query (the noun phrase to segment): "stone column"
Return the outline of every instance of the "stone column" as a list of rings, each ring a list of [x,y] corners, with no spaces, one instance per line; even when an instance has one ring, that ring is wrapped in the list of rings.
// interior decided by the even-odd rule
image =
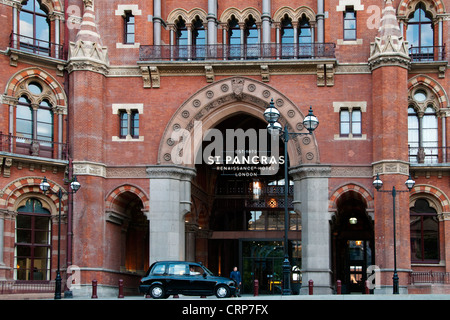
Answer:
[[[195,169],[173,165],[164,166],[156,165],[147,167],[147,173],[150,180],[149,226],[150,240],[149,249],[150,247],[149,260],[150,264],[159,260],[185,260],[185,228],[184,217],[191,209],[191,180],[195,175]]]
[[[207,41],[208,45],[212,45],[217,44],[217,1],[213,0],[208,0],[208,13],[207,17],[208,31]]]
[[[301,212],[302,222],[302,273],[303,285],[301,290],[301,294],[308,294],[308,280],[314,280],[314,294],[332,294],[331,283],[330,237],[328,205],[328,180],[331,174],[331,167],[324,165],[311,165],[301,165],[290,169],[290,174],[294,181],[294,207]]]
[[[261,15],[262,23],[262,43],[265,44],[269,44],[270,42],[270,28],[271,8],[271,1],[269,0],[263,0],[262,7],[262,17]]]

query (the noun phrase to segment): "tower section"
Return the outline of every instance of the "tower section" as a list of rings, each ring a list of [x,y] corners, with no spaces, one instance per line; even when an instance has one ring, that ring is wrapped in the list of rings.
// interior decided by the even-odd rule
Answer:
[[[397,192],[395,197],[391,191],[394,186],[397,191],[408,191],[404,184],[408,177],[409,172],[408,153],[407,93],[408,71],[410,64],[410,58],[408,54],[407,45],[402,36],[391,0],[386,0],[383,11],[378,34],[371,46],[371,53],[368,61],[372,74],[373,163],[373,176],[379,175],[387,192],[375,192],[375,263],[380,269],[380,290],[392,292],[394,266],[396,265],[400,279],[400,290],[406,287],[408,271],[410,270],[409,217],[408,192]],[[396,213],[394,221],[394,209]],[[396,237],[393,236],[396,229]]]
[[[85,186],[74,204],[73,227],[78,240],[74,244],[73,253],[74,259],[81,268],[81,283],[89,283],[94,278],[98,280],[99,286],[105,282],[101,273],[91,274],[95,271],[88,271],[103,265],[105,257],[108,251],[104,247],[104,209],[105,189],[104,185],[105,175],[105,129],[105,98],[106,75],[108,71],[109,65],[107,48],[102,45],[102,41],[97,29],[94,1],[83,0],[84,9],[81,23],[75,38],[69,45],[68,71],[69,73],[70,119],[69,123],[71,154],[73,161],[74,174],[77,175],[79,181]]]

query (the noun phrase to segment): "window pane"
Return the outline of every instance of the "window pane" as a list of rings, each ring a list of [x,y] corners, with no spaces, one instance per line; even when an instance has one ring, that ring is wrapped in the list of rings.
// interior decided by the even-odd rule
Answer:
[[[344,33],[344,39],[356,39],[356,31],[354,30],[345,30]]]
[[[42,16],[36,16],[36,21],[35,30],[36,32],[35,37],[39,40],[45,41],[49,41],[50,37],[50,30],[47,18]],[[41,47],[48,46],[48,44],[41,42],[37,44]]]
[[[423,237],[424,251],[424,260],[435,260],[439,259],[439,245],[438,247],[439,240],[438,236],[439,224],[437,216],[425,216],[423,219],[423,225],[424,233]]]
[[[407,28],[407,40],[409,44],[415,47],[419,46],[419,25],[415,24],[409,24]]]
[[[19,137],[27,138],[28,139],[32,139],[33,128],[32,115],[32,111],[30,107],[18,105],[16,109],[16,135]],[[25,141],[21,141],[19,142],[23,142]]]
[[[27,12],[21,11],[20,16],[20,21],[19,25],[20,31],[20,35],[22,35],[28,37],[33,38],[34,33],[33,24],[33,16],[32,14]],[[32,39],[29,39],[21,38],[20,42],[31,43],[32,43]]]
[[[422,254],[421,233],[421,217],[419,216],[411,216],[410,223],[411,255],[411,260],[413,261],[422,260]]]

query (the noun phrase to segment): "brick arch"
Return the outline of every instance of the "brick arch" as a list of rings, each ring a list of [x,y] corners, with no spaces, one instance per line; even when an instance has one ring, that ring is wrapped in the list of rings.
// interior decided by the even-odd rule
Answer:
[[[11,98],[17,98],[19,93],[24,90],[20,87],[27,81],[34,78],[39,80],[49,87],[53,95],[57,106],[62,108],[65,115],[67,112],[67,99],[62,86],[55,78],[43,70],[39,68],[34,67],[30,67],[19,71],[11,77],[7,83],[5,90],[5,95]]]
[[[398,6],[397,13],[398,17],[405,17],[410,14],[409,13],[413,11],[418,3],[421,2],[425,4],[427,8],[427,10],[429,10],[434,14],[432,15],[440,14],[444,14],[445,12],[445,8],[444,3],[440,0],[401,0]]]
[[[48,9],[49,13],[58,12],[63,12],[63,7],[60,0],[40,0],[41,4],[45,6]]]
[[[408,80],[408,91],[410,91],[417,86],[422,85],[426,87],[431,90],[436,97],[438,101],[440,109],[448,107],[448,97],[447,93],[441,85],[437,81],[430,77],[425,75],[418,75],[413,77]]]
[[[178,8],[169,13],[167,20],[167,24],[176,24],[180,16],[181,16],[184,21],[188,24],[195,20],[196,16],[199,16],[200,20],[202,20],[205,24],[207,19],[207,14],[203,9],[199,8],[194,8],[188,11],[182,8]]]
[[[179,164],[191,167],[195,166],[194,158],[201,145],[202,134],[227,118],[237,114],[249,115],[265,121],[263,114],[272,98],[281,115],[279,122],[283,127],[287,125],[289,130],[297,132],[303,130],[303,120],[308,111],[310,106],[304,106],[300,109],[291,100],[276,89],[264,83],[254,79],[243,77],[229,77],[215,82],[202,88],[185,101],[172,116],[165,129],[159,147],[157,163],[165,165]],[[293,139],[288,141],[288,150],[290,165],[294,166],[307,163],[312,164],[321,163],[316,139],[314,134]],[[179,154],[185,156],[186,162],[178,163],[173,159]],[[184,154],[184,145],[193,146],[188,156]],[[188,139],[180,142],[180,134],[182,139]]]
[[[287,6],[286,6],[279,8],[274,14],[273,18],[274,22],[276,22],[281,23],[281,22],[286,14],[293,20],[291,21],[297,21],[301,19],[304,14],[307,17],[310,22],[315,22],[316,20],[316,15],[312,9],[310,7],[306,6],[301,6],[295,9],[292,9],[294,8]]]
[[[16,201],[21,198],[26,194],[30,194],[30,198],[34,194],[44,195],[39,186],[43,179],[43,177],[23,177],[12,181],[1,190],[2,196],[0,199],[0,207],[13,212],[16,208]],[[56,210],[59,206],[59,197],[55,194],[61,188],[63,192],[68,192],[63,187],[54,181],[47,178],[47,180],[50,185],[50,191],[53,193],[47,193],[45,197],[49,198],[53,208],[52,213],[56,215]],[[67,195],[62,195],[62,203],[61,210],[63,214],[67,211]]]
[[[348,192],[354,192],[360,195],[367,205],[367,209],[374,209],[374,199],[372,195],[365,187],[352,183],[349,184],[346,184],[337,188],[335,192],[331,196],[329,202],[329,211],[333,211],[337,209],[337,202],[339,198],[343,196]]]
[[[236,16],[235,17],[238,22],[245,22],[251,16],[255,19],[256,23],[261,23],[261,14],[257,9],[249,7],[242,10],[240,10],[234,7],[230,7],[225,10],[222,14],[220,18],[220,22],[223,24],[227,24],[232,17],[232,16]]]
[[[416,195],[421,194],[425,194],[433,196],[433,197],[439,201],[443,212],[450,212],[450,201],[448,197],[444,192],[437,188],[433,186],[429,185],[415,185],[413,189],[411,190],[410,194],[410,198],[414,197]]]
[[[126,192],[129,192],[137,196],[142,202],[144,211],[149,211],[149,199],[145,192],[138,187],[130,184],[125,184],[115,188],[115,189],[110,192],[106,198],[106,210],[108,211],[112,210],[116,207],[121,207],[119,199],[122,194]]]

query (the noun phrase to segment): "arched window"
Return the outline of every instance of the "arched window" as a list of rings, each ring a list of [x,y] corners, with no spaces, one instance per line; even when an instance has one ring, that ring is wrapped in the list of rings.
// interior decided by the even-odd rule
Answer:
[[[182,59],[186,59],[188,56],[188,32],[185,21],[180,17],[176,25],[176,43],[178,50],[178,58]]]
[[[42,86],[37,82],[32,81],[27,84],[28,92],[19,97],[16,112],[15,128],[17,139],[16,148],[16,152],[22,154],[30,154],[35,156],[52,157],[53,155],[54,123],[52,105],[49,100],[44,97]]]
[[[436,210],[430,206],[428,200],[424,199],[418,199],[410,210],[410,228],[411,250],[411,262],[439,262],[439,224]]]
[[[408,108],[408,134],[409,156],[409,161],[413,163],[439,163],[439,150],[438,119],[435,108],[431,102],[433,99],[433,94],[423,88],[419,88],[412,91],[410,95],[411,103],[412,103]]]
[[[228,32],[229,54],[229,58],[232,59],[237,59],[240,57],[241,53],[241,31],[238,20],[233,16],[229,23],[228,28]]]
[[[40,1],[36,0],[31,0],[23,2],[19,17],[20,21],[19,25],[20,43],[21,49],[30,51],[39,54],[50,55],[50,21],[48,17],[48,14],[41,5]]]
[[[194,46],[194,50],[195,58],[200,59],[204,59],[205,57],[206,52],[205,48],[206,42],[206,32],[203,23],[203,21],[197,16],[195,20],[193,21],[192,34],[192,45]]]
[[[247,59],[255,59],[259,57],[259,47],[258,30],[256,24],[256,22],[254,18],[250,16],[245,25],[245,38],[244,38],[246,46],[246,55]]]
[[[299,44],[311,44],[312,42],[312,36],[310,23],[308,19],[304,14],[299,22],[299,35],[298,33]]]
[[[413,48],[411,52],[413,59],[426,60],[434,60],[433,50],[434,42],[434,26],[432,21],[432,17],[430,13],[426,11],[426,7],[423,3],[419,3],[416,8],[416,9],[409,17],[407,28],[407,41]]]
[[[294,43],[295,45],[294,36],[294,30],[293,26],[292,21],[286,14],[281,23],[281,49],[282,57],[285,58],[293,58],[294,54]]]
[[[24,204],[18,208],[18,214],[16,218],[15,253],[15,280],[50,280],[51,236],[50,211],[44,208],[39,200],[34,198],[28,198]]]
[[[298,56],[301,57],[308,57],[312,56],[312,38],[311,27],[309,21],[305,15],[303,15],[299,22],[298,37],[299,48],[299,52]]]

